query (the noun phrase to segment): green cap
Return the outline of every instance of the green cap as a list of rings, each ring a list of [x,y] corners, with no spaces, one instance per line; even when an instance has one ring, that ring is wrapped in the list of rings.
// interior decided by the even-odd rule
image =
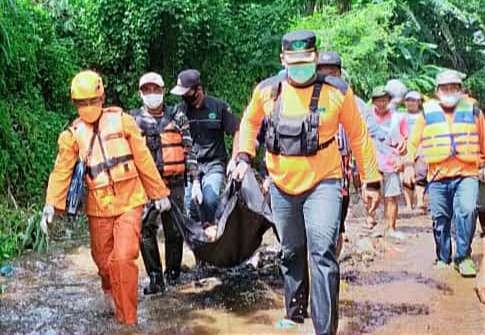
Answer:
[[[389,93],[386,91],[384,86],[378,86],[374,88],[371,95],[372,99],[387,96],[389,96]]]
[[[291,32],[284,35],[282,39],[282,51],[287,52],[285,51],[299,52],[316,51],[316,34],[310,31],[302,30],[301,31]]]

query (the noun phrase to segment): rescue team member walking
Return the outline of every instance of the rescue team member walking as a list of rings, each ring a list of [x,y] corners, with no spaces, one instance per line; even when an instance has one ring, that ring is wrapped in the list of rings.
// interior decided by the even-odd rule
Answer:
[[[342,123],[349,138],[351,147],[359,165],[363,180],[367,182],[364,199],[376,202],[379,198],[379,175],[373,146],[364,123],[356,106],[352,91],[340,78],[317,76],[316,69],[318,57],[315,33],[307,31],[287,33],[283,38],[281,60],[286,69],[286,75],[273,77],[263,81],[256,88],[242,121],[237,165],[232,177],[241,180],[249,167],[250,158],[255,156],[255,141],[264,118],[269,126],[266,132],[266,158],[268,170],[274,184],[270,188],[273,213],[282,248],[282,262],[281,267],[284,278],[286,314],[283,324],[303,323],[307,313],[309,286],[311,282],[311,310],[313,323],[317,334],[336,334],[338,324],[339,266],[336,257],[336,243],[339,232],[342,196],[341,191],[341,159],[335,139],[339,123]],[[308,256],[310,260],[311,280],[309,280]]]
[[[185,174],[192,180],[199,180],[196,156],[192,149],[192,139],[190,135],[189,122],[185,114],[180,111],[176,112],[171,106],[166,105],[163,101],[165,90],[163,78],[157,73],[151,72],[142,76],[139,81],[139,91],[144,106],[131,112],[140,128],[163,180],[170,190],[170,201],[182,210],[184,203]],[[165,288],[159,250],[157,240],[157,234],[160,218],[158,211],[148,211],[142,223],[141,252],[147,273],[150,279],[150,284],[144,290],[144,294],[151,294],[163,292]],[[180,275],[183,246],[183,237],[176,227],[170,212],[162,212],[161,217],[165,239],[165,263],[166,267],[165,276],[169,283],[175,283]]]
[[[102,108],[105,96],[101,78],[97,73],[90,71],[82,71],[74,77],[71,87],[71,97],[79,115],[69,128],[61,133],[58,141],[59,149],[54,168],[50,176],[47,190],[46,201],[41,222],[42,229],[47,233],[47,225],[53,221],[54,211],[65,211],[68,188],[76,161],[80,159],[87,164],[87,173],[85,179],[87,186],[86,213],[88,217],[92,256],[98,268],[103,290],[107,299],[113,298],[116,309],[115,317],[119,322],[130,325],[137,323],[137,306],[138,268],[136,262],[139,251],[139,242],[142,210],[148,196],[161,212],[170,208],[169,191],[161,179],[148,149],[133,118],[117,107]]]
[[[471,243],[475,231],[476,219],[476,208],[478,193],[478,178],[480,159],[485,153],[485,122],[483,116],[471,100],[463,95],[461,75],[454,71],[447,70],[439,74],[436,79],[436,91],[437,99],[432,99],[426,102],[423,107],[423,114],[418,117],[408,143],[408,154],[405,165],[404,181],[410,184],[414,182],[415,175],[414,162],[417,153],[417,149],[421,144],[421,152],[425,161],[429,164],[428,176],[430,209],[432,217],[438,268],[445,268],[451,261],[451,222],[455,223],[456,247],[456,253],[454,259],[455,269],[464,277],[477,275],[471,256]]]
[[[190,132],[193,139],[201,176],[201,183],[197,180],[189,184],[186,190],[185,205],[191,217],[205,225],[213,223],[225,177],[226,166],[228,155],[225,147],[224,134],[234,136],[235,147],[237,147],[237,135],[239,127],[239,120],[231,111],[229,105],[217,98],[205,95],[201,80],[199,71],[192,69],[179,72],[177,84],[170,92],[175,95],[182,96],[183,102],[176,106],[176,110],[180,110],[188,117],[190,124]],[[229,170],[233,162],[228,165]]]

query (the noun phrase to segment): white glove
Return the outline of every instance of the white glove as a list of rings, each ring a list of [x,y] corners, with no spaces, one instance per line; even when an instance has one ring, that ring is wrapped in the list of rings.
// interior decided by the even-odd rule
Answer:
[[[232,173],[232,178],[237,181],[242,181],[244,177],[250,166],[247,162],[243,160],[239,160],[239,161],[236,166],[236,167]]]
[[[271,182],[271,177],[267,176],[264,180],[262,186],[263,192],[265,195],[268,191],[269,193]]]
[[[159,211],[162,212],[167,211],[171,209],[171,205],[170,201],[168,197],[165,197],[154,201],[155,208]]]
[[[44,207],[41,218],[40,225],[41,230],[44,234],[48,236],[48,224],[52,223],[55,211],[53,206],[51,205],[46,204]]]
[[[199,205],[201,205],[203,201],[203,195],[200,182],[199,180],[195,180],[193,183],[191,191],[191,200],[194,201]]]
[[[230,160],[227,165],[226,170],[226,176],[228,176],[232,174],[232,173],[235,169],[237,164],[235,159],[230,159]]]

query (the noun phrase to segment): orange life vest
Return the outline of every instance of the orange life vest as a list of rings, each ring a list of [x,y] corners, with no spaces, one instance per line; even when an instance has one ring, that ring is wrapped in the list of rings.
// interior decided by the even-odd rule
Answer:
[[[147,145],[151,152],[161,176],[165,178],[170,177],[183,175],[185,171],[185,149],[183,145],[183,140],[181,132],[177,127],[174,118],[175,111],[167,106],[162,117],[159,121],[145,110],[136,110],[133,114],[136,122],[142,131],[142,135],[146,138]]]
[[[70,128],[75,138],[79,148],[79,158],[86,162],[87,169],[86,178],[87,185],[90,190],[101,188],[111,185],[118,182],[138,177],[138,173],[134,163],[132,151],[123,131],[122,120],[122,109],[115,107],[103,109],[103,113],[98,121],[98,128],[96,133],[94,130],[95,125],[86,123],[80,119],[75,120]]]
[[[478,163],[479,159],[479,137],[476,122],[476,115],[473,103],[467,99],[461,99],[453,113],[453,121],[451,126],[448,124],[445,113],[437,100],[431,100],[424,104],[424,112],[425,126],[421,144],[421,148],[424,158],[427,163],[439,163],[451,157],[455,157],[460,160],[467,163]]]

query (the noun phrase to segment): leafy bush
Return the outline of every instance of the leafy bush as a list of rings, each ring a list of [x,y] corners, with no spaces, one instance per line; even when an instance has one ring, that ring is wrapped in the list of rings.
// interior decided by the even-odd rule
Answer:
[[[76,60],[70,40],[58,38],[53,18],[45,8],[28,0],[0,1],[0,200],[0,239],[0,259],[16,255],[21,248],[22,233],[27,226],[27,220],[33,213],[33,204],[39,203],[42,199],[47,179],[55,156],[57,135],[66,123],[71,108],[69,104],[69,80],[77,69]]]
[[[177,73],[184,69],[192,67],[201,70],[203,81],[210,94],[217,95],[229,101],[234,107],[234,111],[241,111],[256,81],[278,71],[279,63],[279,45],[281,36],[286,30],[294,13],[291,5],[282,0],[260,2],[254,1],[202,0],[198,1],[184,0],[154,0],[149,2],[129,0],[112,1],[108,0],[93,1],[87,0],[78,0],[73,3],[77,15],[73,19],[75,30],[80,33],[75,37],[84,67],[96,68],[105,76],[109,100],[126,108],[139,104],[137,93],[137,83],[140,75],[149,70],[161,72],[169,89],[175,84]],[[174,97],[168,96],[169,101],[175,102]]]
[[[10,190],[13,197],[22,203],[29,203],[40,200],[55,153],[55,140],[66,119],[69,108],[68,82],[70,78],[77,68],[71,58],[72,53],[66,41],[58,38],[52,27],[52,19],[45,9],[28,1],[1,2],[0,23],[1,39],[0,71],[0,190]]]
[[[5,201],[0,201],[0,262],[4,259],[17,256],[22,249],[23,251],[23,244],[26,236],[25,233],[29,222],[32,222],[39,217],[38,212],[33,208],[21,209],[5,205]]]
[[[434,88],[434,80],[437,72],[444,68],[452,68],[471,75],[483,68],[485,45],[477,36],[483,35],[483,25],[479,18],[464,7],[460,9],[448,1],[431,1],[427,0],[411,1],[384,0],[375,2],[361,1],[352,10],[340,15],[336,8],[328,6],[299,21],[294,25],[295,29],[304,28],[316,31],[323,49],[337,51],[342,54],[344,66],[350,76],[352,84],[359,94],[368,94],[373,87],[384,83],[391,78],[401,78],[409,87],[430,93]]]

